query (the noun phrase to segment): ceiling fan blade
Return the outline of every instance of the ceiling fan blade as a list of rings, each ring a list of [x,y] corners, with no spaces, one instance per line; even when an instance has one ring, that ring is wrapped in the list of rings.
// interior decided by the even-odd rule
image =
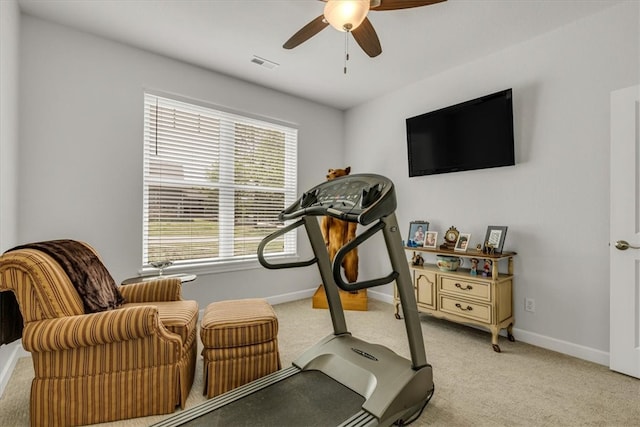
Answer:
[[[288,40],[287,40],[283,46],[283,48],[288,49],[292,49],[311,38],[322,30],[329,25],[324,19],[324,15],[320,15],[302,28],[297,32]]]
[[[447,0],[380,0],[380,5],[371,8],[371,10],[376,11],[394,10],[411,8],[425,6],[442,2]]]
[[[351,31],[354,38],[359,45],[365,52],[369,56],[373,58],[381,54],[382,50],[379,39],[374,28],[368,18],[365,18],[361,25]]]

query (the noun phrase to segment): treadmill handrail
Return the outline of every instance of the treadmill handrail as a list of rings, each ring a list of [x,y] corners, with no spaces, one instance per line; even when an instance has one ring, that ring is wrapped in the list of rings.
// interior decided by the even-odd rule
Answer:
[[[296,203],[284,210],[279,214],[279,220],[289,220],[301,217],[306,215],[313,216],[321,216],[326,215],[324,208],[320,206],[309,207],[305,208],[301,208],[299,203]]]
[[[343,279],[341,269],[342,262],[347,253],[367,240],[376,233],[384,229],[385,225],[381,220],[378,223],[361,233],[342,247],[336,254],[334,258],[332,269],[334,279],[337,285],[344,291],[354,291],[382,285],[390,283],[395,280],[399,274],[397,271],[393,271],[387,276],[375,279],[371,279],[348,284]]]
[[[262,266],[268,269],[276,269],[293,268],[310,266],[318,261],[317,257],[304,261],[280,263],[274,264],[267,261],[264,256],[264,250],[268,243],[286,233],[301,226],[305,223],[304,219],[300,219],[294,223],[288,225],[279,230],[276,231],[267,236],[259,243],[257,251],[258,260]]]

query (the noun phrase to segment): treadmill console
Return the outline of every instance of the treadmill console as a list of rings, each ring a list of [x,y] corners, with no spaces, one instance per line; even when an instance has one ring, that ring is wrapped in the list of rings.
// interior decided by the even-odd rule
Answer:
[[[284,221],[306,215],[319,216],[330,216],[351,222],[356,222],[365,225],[394,212],[396,208],[396,201],[393,183],[387,178],[379,175],[369,174],[356,174],[340,177],[323,183],[304,193],[301,198],[280,214],[279,218]]]

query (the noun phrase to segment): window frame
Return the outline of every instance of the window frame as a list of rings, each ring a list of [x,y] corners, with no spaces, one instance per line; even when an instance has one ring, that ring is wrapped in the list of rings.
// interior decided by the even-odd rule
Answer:
[[[283,173],[284,185],[282,192],[284,196],[284,208],[297,200],[298,149],[299,142],[297,126],[291,123],[228,108],[206,102],[153,90],[145,89],[143,93],[143,163],[142,250],[142,265],[138,272],[145,276],[159,271],[150,265],[147,258],[149,229],[149,182],[153,182],[154,178],[150,178],[150,158],[147,153],[149,121],[147,106],[149,97],[167,100],[171,103],[184,104],[199,109],[205,109],[213,115],[219,115],[220,120],[224,121],[229,120],[234,123],[259,125],[271,130],[281,130],[289,137],[294,138],[285,142],[285,161]],[[173,265],[163,270],[167,274],[187,272],[204,274],[262,268],[257,259],[257,253],[249,255],[237,255],[174,261]],[[270,254],[265,254],[265,258],[279,262],[294,261],[299,259],[299,245],[297,231],[292,235],[285,236],[285,249],[282,253]],[[237,144],[237,140],[225,140],[220,136],[220,152],[224,149],[232,151]],[[233,184],[233,191],[242,190],[242,184]],[[233,247],[235,239],[231,238],[225,245]],[[238,218],[234,212],[227,221],[234,221]],[[220,252],[224,245],[220,242]],[[222,162],[221,155],[217,159]],[[234,223],[233,230],[237,229]],[[287,221],[285,226],[291,222]]]

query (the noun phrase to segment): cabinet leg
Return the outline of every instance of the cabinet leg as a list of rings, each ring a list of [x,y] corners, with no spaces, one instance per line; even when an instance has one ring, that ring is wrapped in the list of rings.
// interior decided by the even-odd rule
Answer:
[[[500,353],[502,351],[501,350],[498,343],[499,337],[499,329],[496,327],[491,327],[492,341],[493,350],[496,352]]]
[[[515,342],[515,339],[512,332],[513,330],[513,323],[511,323],[507,328],[508,340],[512,342]]]

